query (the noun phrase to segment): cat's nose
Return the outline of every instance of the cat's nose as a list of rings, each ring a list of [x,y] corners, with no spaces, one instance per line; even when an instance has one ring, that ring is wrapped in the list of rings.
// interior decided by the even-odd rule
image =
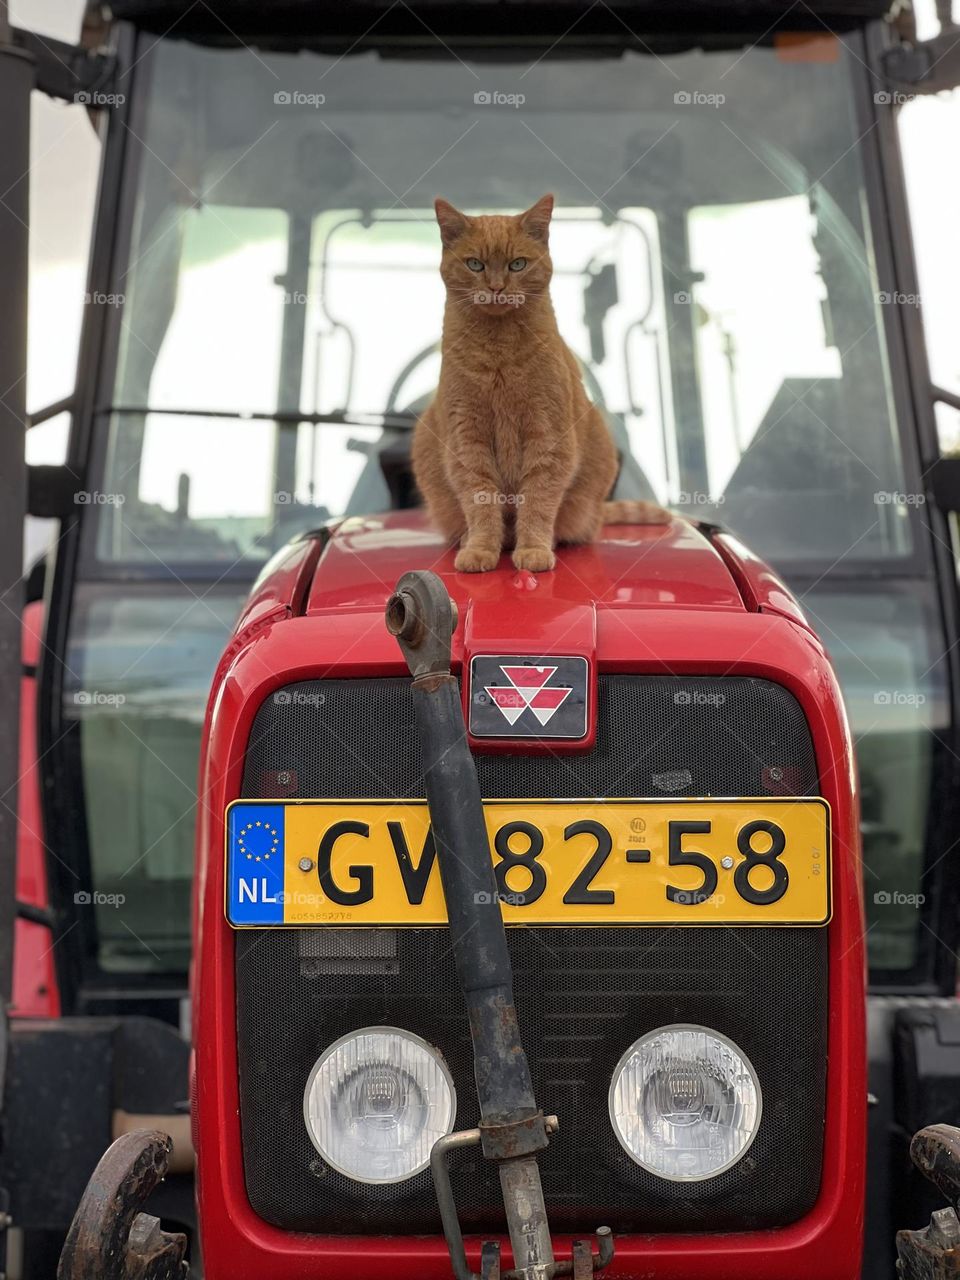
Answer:
[[[488,279],[491,289],[496,292],[499,292],[503,290],[505,283],[505,277],[501,275],[490,275]]]

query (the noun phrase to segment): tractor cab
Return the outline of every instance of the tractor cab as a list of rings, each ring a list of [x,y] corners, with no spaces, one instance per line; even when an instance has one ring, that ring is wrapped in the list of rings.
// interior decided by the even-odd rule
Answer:
[[[114,300],[86,310],[66,465],[33,475],[30,505],[61,523],[32,602],[43,608],[35,684],[40,824],[20,825],[20,866],[41,867],[46,899],[19,923],[21,993],[37,982],[33,960],[42,953],[57,1003],[42,1010],[65,1045],[92,1034],[117,1086],[98,1095],[100,1115],[62,1121],[82,1157],[66,1171],[56,1214],[43,1203],[43,1160],[10,1190],[27,1241],[60,1237],[118,1114],[184,1116],[199,878],[209,875],[211,848],[195,835],[207,808],[197,780],[208,690],[252,637],[249,627],[287,625],[330,644],[330,664],[384,683],[408,676],[394,643],[379,635],[373,656],[337,654],[336,618],[380,611],[404,570],[440,565],[450,596],[483,630],[454,633],[453,671],[474,658],[587,659],[604,716],[617,680],[639,672],[638,652],[551,648],[550,628],[575,596],[610,619],[640,601],[716,622],[721,614],[790,615],[791,655],[820,637],[839,678],[858,774],[870,1018],[872,1111],[867,1275],[892,1276],[892,1226],[917,1224],[932,1205],[903,1158],[910,1134],[944,1113],[935,1085],[960,1073],[955,1063],[926,1072],[924,1046],[951,1044],[957,943],[956,888],[949,855],[958,809],[956,589],[949,514],[960,501],[952,460],[940,457],[897,147],[896,96],[941,86],[952,63],[925,49],[884,0],[833,0],[785,11],[760,0],[733,13],[697,0],[680,4],[327,4],[283,0],[264,12],[242,1],[114,0],[108,25],[87,24],[88,47],[59,69],[30,33],[13,32],[18,54],[33,57],[47,91],[81,102],[103,138],[103,171],[89,279],[90,295]],[[614,497],[653,499],[678,513],[669,535],[617,539],[571,554],[561,587],[528,591],[528,616],[551,615],[534,640],[505,572],[467,589],[421,516],[410,464],[410,430],[435,391],[444,295],[433,201],[439,194],[474,213],[516,212],[551,190],[552,300],[621,457]],[[283,1207],[282,1134],[269,1118],[227,1151],[230,1194],[260,1206],[250,1257],[259,1267],[280,1247],[279,1234],[318,1231],[311,1179],[331,1176],[340,1224],[327,1238],[353,1234],[349,1182],[299,1136],[299,1205]],[[380,992],[402,956],[327,954],[310,936],[267,929],[263,948],[244,970],[207,960],[218,981],[247,983],[248,1005],[217,1004],[216,1019],[257,1018],[248,1042],[269,1044],[271,974],[259,962],[303,975],[363,975]],[[374,740],[389,709],[392,735],[412,733],[411,706],[396,689],[375,714],[354,689],[333,694],[283,646],[277,682],[249,697],[333,697],[323,733]],[[710,794],[823,796],[831,769],[846,770],[842,726],[820,771],[775,756],[764,730],[790,737],[773,704],[743,703],[762,768],[752,790],[732,773]],[[310,771],[281,753],[255,756],[235,725],[214,727],[248,768],[216,802],[358,797],[314,788],[311,796],[290,779]],[[533,763],[511,791],[506,755],[473,737],[485,799],[546,796]],[[439,1230],[433,1208],[391,1192],[369,1235]],[[35,1027],[8,1104],[28,1115],[48,1057]],[[620,1213],[631,1232],[672,1230],[664,1189],[642,1173],[644,1212]],[[666,648],[643,674],[708,680],[709,644],[684,658]],[[192,1230],[188,1159],[159,1213]],[[631,795],[581,764],[577,787],[551,797]],[[660,762],[667,795],[704,795],[683,763]],[[740,1202],[705,1218],[705,1240],[745,1224]],[[663,715],[662,693],[624,694],[624,715]],[[253,1092],[256,1066],[238,1066],[235,1044],[215,1068]],[[416,763],[404,756],[389,784],[416,791]],[[492,1192],[479,1174],[473,1208],[478,1232]],[[286,703],[307,742],[310,703]],[[774,1208],[745,1223],[759,1232],[782,1224]],[[594,1229],[573,1200],[563,1229]],[[797,1200],[794,1228],[817,1198],[813,1185]],[[369,1023],[400,1026],[388,999]],[[427,944],[404,962],[442,964]],[[615,970],[598,952],[569,962]],[[235,704],[247,730],[262,707]],[[129,1089],[132,1063],[154,1061]],[[626,733],[625,721],[600,721],[607,734]]]

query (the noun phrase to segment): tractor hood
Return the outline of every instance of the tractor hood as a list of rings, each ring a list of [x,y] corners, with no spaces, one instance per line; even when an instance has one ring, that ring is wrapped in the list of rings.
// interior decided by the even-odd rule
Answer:
[[[400,512],[374,517],[345,519],[332,530],[317,562],[302,611],[308,616],[341,615],[346,611],[381,614],[388,594],[404,571],[426,568],[439,574],[459,608],[464,636],[478,627],[483,634],[529,634],[537,618],[560,620],[585,609],[593,617],[622,610],[649,609],[680,611],[778,612],[804,626],[808,624],[788,589],[767,566],[721,528],[676,517],[663,526],[605,526],[599,539],[586,546],[560,548],[554,572],[536,575],[515,570],[506,554],[495,571],[479,574],[458,573],[454,567],[454,549],[431,527],[422,512]]]
[[[597,672],[635,668],[639,662],[668,672],[687,649],[715,665],[723,660],[722,637],[733,660],[760,641],[759,630],[774,626],[816,643],[799,607],[777,575],[721,529],[675,517],[664,526],[608,526],[591,545],[560,548],[554,572],[536,575],[515,570],[506,554],[497,570],[481,574],[458,573],[454,567],[454,551],[418,512],[399,512],[375,517],[351,518],[292,543],[264,569],[240,621],[235,643],[284,618],[296,622],[286,632],[297,661],[328,676],[403,674],[405,670],[398,647],[383,625],[385,603],[403,574],[416,569],[437,572],[457,606],[460,620],[453,640],[453,664],[461,679],[472,746],[494,750],[542,740],[559,749],[587,749],[595,737]]]
[[[428,569],[440,574],[462,613],[500,619],[509,628],[514,610],[558,612],[573,608],[607,609],[624,605],[705,609],[744,609],[743,598],[721,553],[698,527],[678,517],[665,526],[607,526],[597,543],[560,549],[555,572],[536,575],[515,570],[506,554],[495,571],[479,574],[458,573],[454,568],[454,551],[420,513],[401,512],[374,518],[352,518],[340,523],[321,557],[306,604],[307,615],[343,609],[383,608],[385,589],[407,570]]]

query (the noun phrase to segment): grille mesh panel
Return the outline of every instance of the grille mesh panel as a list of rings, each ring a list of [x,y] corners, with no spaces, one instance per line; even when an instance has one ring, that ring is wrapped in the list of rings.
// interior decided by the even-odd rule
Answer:
[[[819,1188],[826,1064],[827,931],[799,928],[630,928],[510,929],[518,1010],[539,1104],[561,1116],[561,1133],[540,1160],[553,1229],[583,1231],[604,1220],[616,1230],[709,1231],[770,1227],[796,1220],[811,1207]],[[331,965],[314,957],[364,955],[294,931],[249,931],[235,935],[243,1160],[250,1203],[263,1218],[287,1229],[337,1234],[438,1232],[440,1228],[429,1172],[394,1187],[359,1186],[326,1166],[306,1136],[302,1115],[303,1088],[314,1061],[335,1038],[366,1024],[393,1024],[412,1030],[443,1051],[457,1086],[459,1129],[477,1124],[470,1043],[446,932],[426,929],[385,932],[389,961]],[[763,794],[772,767],[782,767],[793,792],[815,795],[817,782],[811,739],[797,703],[783,688],[761,680],[612,676],[600,680],[598,746],[583,756],[481,756],[476,760],[484,796],[572,797]],[[706,1183],[663,1183],[631,1162],[613,1135],[607,1112],[608,1081],[621,1054],[638,1035],[669,1022],[698,1022],[723,1031],[743,1049],[759,1074],[765,1103],[760,1133],[745,1159]],[[279,769],[296,772],[296,797],[423,796],[409,681],[403,680],[308,682],[289,686],[290,702],[266,701],[253,726],[244,779],[244,797],[269,795]],[[498,1178],[478,1155],[466,1151],[452,1161],[454,1187],[465,1228],[490,1231],[503,1226]]]

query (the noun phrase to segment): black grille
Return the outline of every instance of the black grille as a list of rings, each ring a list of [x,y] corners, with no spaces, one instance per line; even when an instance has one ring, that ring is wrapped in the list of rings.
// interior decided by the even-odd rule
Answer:
[[[583,1230],[602,1220],[620,1231],[717,1231],[771,1227],[794,1221],[811,1208],[820,1182],[826,1059],[827,931],[801,928],[627,928],[509,931],[520,1023],[540,1105],[561,1115],[562,1132],[540,1160],[553,1229]],[[308,1140],[302,1118],[303,1090],[312,1064],[333,1039],[364,1025],[393,1024],[414,1031],[443,1052],[457,1085],[457,1128],[477,1124],[469,1036],[446,932],[428,929],[368,932],[365,945],[358,931],[251,931],[236,935],[236,958],[241,1111],[246,1187],[255,1211],[280,1227],[337,1234],[439,1232],[429,1173],[392,1187],[360,1186],[327,1167]],[[598,743],[586,756],[486,756],[476,759],[484,796],[569,797],[762,794],[768,789],[814,795],[818,786],[811,740],[799,706],[786,690],[763,680],[611,676],[600,680]],[[699,1023],[721,1030],[743,1048],[758,1073],[765,1101],[760,1132],[746,1157],[725,1173],[704,1183],[666,1183],[642,1171],[622,1151],[609,1125],[607,1098],[610,1076],[625,1048],[642,1033],[671,1021]],[[254,723],[246,765],[243,796],[276,795],[278,770],[295,773],[296,797],[423,796],[407,680],[314,681],[289,687],[290,702],[267,700]],[[488,1231],[503,1226],[498,1179],[481,1158],[465,1152],[454,1163],[454,1184],[465,1227]]]

